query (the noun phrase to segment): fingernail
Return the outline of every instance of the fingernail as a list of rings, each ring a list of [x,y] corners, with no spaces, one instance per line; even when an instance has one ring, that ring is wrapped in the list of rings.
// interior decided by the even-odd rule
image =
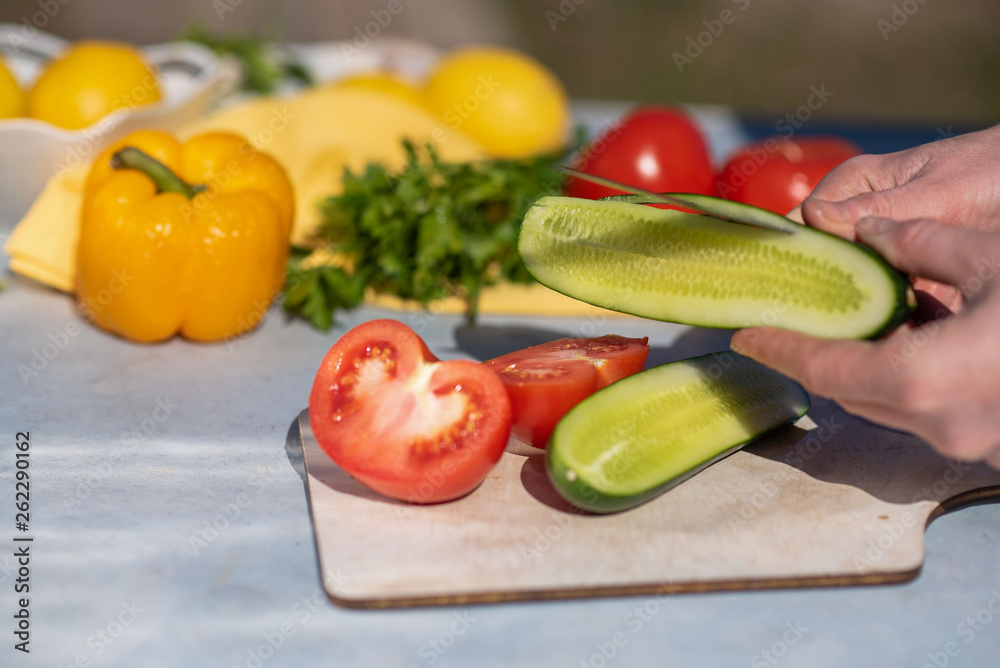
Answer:
[[[846,206],[841,204],[825,200],[815,199],[812,200],[813,205],[821,217],[831,222],[845,222],[849,220],[849,212]]]
[[[863,234],[867,236],[875,236],[884,233],[895,223],[891,219],[879,217],[865,217],[858,221],[856,227],[859,234]]]

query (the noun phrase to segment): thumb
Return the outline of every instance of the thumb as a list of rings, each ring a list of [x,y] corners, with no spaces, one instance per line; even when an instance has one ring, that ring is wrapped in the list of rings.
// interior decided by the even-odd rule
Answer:
[[[901,271],[958,287],[968,299],[1000,271],[1000,235],[963,229],[928,219],[898,222],[885,218],[868,217],[858,221],[857,230],[859,239],[882,255],[888,262]]]
[[[813,196],[806,199],[801,206],[801,215],[808,225],[851,240],[855,238],[855,225],[860,219],[871,216],[893,218],[899,220],[905,220],[920,216],[921,212],[911,211],[905,196],[901,197],[898,189],[863,193],[838,202],[828,200]]]

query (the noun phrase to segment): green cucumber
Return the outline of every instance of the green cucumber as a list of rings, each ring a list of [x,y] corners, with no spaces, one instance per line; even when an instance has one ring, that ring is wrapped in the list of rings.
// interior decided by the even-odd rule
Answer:
[[[575,506],[596,513],[617,512],[644,503],[771,430],[800,419],[809,409],[809,396],[801,386],[786,377],[734,352],[724,351],[655,367],[621,380],[593,394],[569,411],[558,423],[546,450],[546,474],[560,495]]]
[[[596,201],[564,197],[542,197],[529,209],[522,223],[518,247],[524,265],[538,282],[564,294],[598,306],[658,320],[720,328],[739,328],[764,325],[792,329],[827,338],[878,338],[907,320],[916,302],[907,278],[868,248],[747,205],[703,196],[683,194],[678,197],[714,202],[721,215],[709,216],[642,206],[641,195]],[[737,224],[721,216],[726,210],[741,220]],[[755,219],[772,230],[749,226]]]

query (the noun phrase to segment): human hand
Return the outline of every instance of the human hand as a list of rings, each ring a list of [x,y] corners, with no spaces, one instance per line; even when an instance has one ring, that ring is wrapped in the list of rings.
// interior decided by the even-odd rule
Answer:
[[[904,151],[883,155],[864,155],[850,159],[829,173],[802,204],[789,214],[791,218],[845,238],[856,240],[855,225],[865,216],[879,216],[902,220],[933,218],[959,227],[1000,232],[1000,126],[989,129],[935,142]],[[956,289],[922,279],[913,284],[917,290],[929,294],[950,310],[957,310],[961,302]]]
[[[967,303],[961,313],[914,328],[903,327],[881,342],[822,339],[791,331],[768,328],[745,329],[732,336],[732,349],[792,377],[816,394],[836,400],[847,411],[888,426],[912,432],[947,456],[968,460],[986,459],[992,467],[1000,469],[1000,346],[996,343],[1000,324],[1000,232],[967,231],[926,219],[900,223],[884,218],[864,218],[857,224],[857,236],[902,271],[922,275],[957,288]]]

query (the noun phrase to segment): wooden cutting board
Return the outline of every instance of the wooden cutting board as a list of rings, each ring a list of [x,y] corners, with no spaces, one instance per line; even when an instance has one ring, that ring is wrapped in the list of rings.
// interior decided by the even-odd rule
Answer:
[[[916,438],[879,427],[848,415],[831,402],[816,399],[808,416],[738,452],[641,507],[611,516],[586,515],[562,502],[546,480],[541,452],[514,442],[480,488],[458,501],[430,506],[415,506],[393,501],[368,490],[337,467],[315,443],[306,410],[299,417],[311,510],[325,589],[334,602],[349,607],[386,607],[743,589],[891,583],[915,578],[924,560],[924,528],[934,517],[962,505],[1000,498],[1000,470],[945,460]]]

